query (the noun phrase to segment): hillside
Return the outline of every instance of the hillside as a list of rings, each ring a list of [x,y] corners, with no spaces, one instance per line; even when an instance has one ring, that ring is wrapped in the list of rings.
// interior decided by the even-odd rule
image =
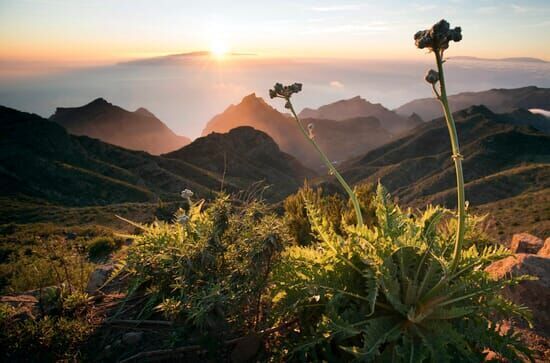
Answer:
[[[465,92],[449,96],[449,101],[451,108],[456,111],[462,110],[474,105],[484,105],[492,111],[496,113],[507,113],[519,108],[527,109],[536,108],[550,110],[550,89],[533,86],[513,89],[495,89],[479,92]],[[399,115],[408,116],[415,112],[417,114],[425,120],[431,120],[440,116],[441,108],[438,102],[434,97],[414,100],[399,107],[394,111]]]
[[[472,206],[481,205],[519,196],[524,193],[540,191],[550,187],[550,137],[530,127],[516,126],[518,114],[499,115],[482,106],[476,106],[456,113],[457,128],[461,144],[466,185],[467,199]],[[406,204],[422,205],[426,203],[442,203],[453,208],[455,201],[455,175],[448,145],[448,133],[443,119],[437,119],[415,129],[406,136],[383,146],[343,165],[344,175],[355,183],[362,181],[375,182],[379,180],[396,196]]]
[[[236,127],[243,126],[250,126],[265,132],[272,137],[282,150],[292,155],[309,168],[319,170],[323,168],[318,155],[299,130],[294,120],[284,115],[269,105],[261,98],[251,94],[243,98],[239,104],[230,106],[222,113],[210,120],[203,131],[203,136],[213,132],[224,133]],[[361,154],[383,144],[391,139],[392,135],[381,126],[381,122],[373,117],[356,117],[352,119],[340,121],[307,118],[302,120],[305,125],[313,123],[315,127],[315,135],[316,139],[326,152],[331,160],[342,161]]]
[[[177,135],[152,113],[144,108],[140,108],[133,113],[108,102],[101,98],[99,98],[81,107],[63,108],[57,108],[55,112],[49,119],[63,125],[72,135],[83,135],[99,139],[108,143],[133,150],[143,150],[155,155],[175,150],[191,142],[187,137]]]
[[[250,185],[259,180],[264,180],[269,185],[276,185],[278,195],[287,195],[293,192],[303,184],[304,179],[315,176],[314,172],[306,168],[290,155],[280,151],[279,146],[265,133],[248,126],[242,126],[233,129],[223,134],[214,132],[206,136],[197,139],[189,145],[179,150],[163,155],[167,158],[179,160],[187,160],[205,169],[225,176],[225,181],[232,182],[236,185]]]
[[[360,117],[373,117],[378,119],[382,128],[394,134],[402,133],[418,125],[418,121],[416,117],[408,118],[409,114],[404,117],[389,110],[380,104],[374,104],[358,96],[350,99],[342,100],[322,106],[316,109],[306,108],[301,111],[299,115],[302,118],[308,118],[327,119],[339,121]]]
[[[163,199],[176,199],[183,188],[193,189],[199,196],[209,196],[213,190],[218,191],[222,183],[222,174],[205,168],[200,163],[208,164],[208,153],[203,149],[197,154],[198,146],[190,143],[188,151],[182,151],[185,156],[174,158],[163,156],[154,156],[144,152],[127,150],[89,137],[71,135],[60,125],[37,116],[0,106],[0,132],[2,136],[0,143],[0,196],[5,200],[23,200],[27,203],[50,204],[74,207],[136,202],[156,202],[159,197]],[[266,197],[277,200],[292,192],[309,172],[294,159],[273,147],[273,141],[263,133],[250,129],[247,133],[261,142],[265,143],[274,160],[279,160],[279,165],[270,165],[267,170],[280,172],[277,176],[285,175],[287,178],[275,177],[268,180],[274,185],[273,192],[266,193]],[[247,163],[258,155],[255,149],[241,149],[238,170],[250,176],[246,179],[230,178],[224,181],[224,188],[231,192],[247,188],[254,182],[266,179],[265,175],[255,174],[260,165]],[[237,133],[232,135],[234,142],[226,148],[228,154],[238,154],[229,147],[241,144],[238,139],[241,135]]]

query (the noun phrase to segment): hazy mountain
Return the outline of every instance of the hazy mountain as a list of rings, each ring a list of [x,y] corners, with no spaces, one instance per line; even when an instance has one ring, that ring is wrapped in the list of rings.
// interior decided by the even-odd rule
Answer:
[[[550,188],[550,136],[542,133],[532,127],[515,125],[518,114],[498,115],[483,106],[475,106],[455,114],[462,153],[467,194],[467,198],[472,205],[479,205],[507,198],[515,197],[524,193]],[[413,130],[406,136],[385,145],[349,162],[343,167],[345,176],[355,183],[364,180],[375,182],[379,180],[392,192],[404,202],[419,205],[429,202],[442,203],[453,207],[455,203],[455,176],[454,167],[451,159],[447,129],[442,119],[437,119],[420,126]]]
[[[418,120],[414,118],[409,118],[399,115],[394,112],[389,110],[380,104],[374,104],[358,96],[350,99],[342,100],[322,106],[316,109],[304,108],[299,115],[302,118],[308,118],[327,119],[339,121],[359,117],[374,117],[380,120],[381,126],[393,134],[397,134],[408,130],[418,125]]]
[[[66,108],[57,108],[55,113],[49,119],[62,125],[71,133],[75,135],[83,135],[99,139],[106,142],[134,150],[143,150],[153,154],[159,154],[175,150],[191,142],[187,137],[177,135],[153,114],[144,108],[140,108],[134,112],[130,112],[108,102],[102,98],[98,98],[90,103],[80,107]]]
[[[392,139],[392,135],[385,129],[381,126],[381,122],[376,118],[372,117],[359,117],[340,121],[306,118],[301,120],[306,128],[309,124],[313,124],[314,128],[313,132],[316,142],[332,161],[338,163],[362,154],[386,143]],[[319,155],[315,152],[310,152],[308,162],[311,164],[319,164],[320,160]],[[313,151],[313,148],[308,144],[309,149]]]
[[[183,188],[190,188],[200,196],[211,196],[213,191],[219,191],[223,177],[210,166],[220,161],[216,152],[212,154],[213,162],[209,160],[211,149],[199,146],[216,144],[218,139],[226,135],[213,135],[214,143],[208,136],[181,150],[181,154],[170,156],[156,156],[140,151],[132,151],[84,136],[72,136],[58,124],[34,115],[0,106],[0,163],[0,198],[32,200],[36,203],[50,203],[58,205],[73,206],[105,205],[115,203],[156,201],[159,197],[163,199],[175,199]],[[265,195],[269,200],[279,200],[295,190],[311,172],[290,156],[280,152],[272,140],[264,133],[251,129],[244,132],[236,132],[227,137],[233,142],[223,144],[223,150],[231,157],[239,154],[239,159],[229,163],[228,176],[223,182],[225,190],[233,192],[248,188],[255,181],[266,180],[274,186]],[[269,165],[262,165],[260,160],[254,162],[261,154],[260,149],[270,154]],[[233,171],[246,176],[242,178],[231,178]],[[232,149],[243,145],[249,146],[236,151]],[[255,141],[255,147],[251,147],[251,140]]]
[[[541,88],[534,86],[512,89],[495,89],[479,92],[465,92],[450,96],[449,100],[451,108],[458,111],[474,105],[484,105],[494,112],[499,113],[507,113],[519,108],[529,109],[536,108],[550,110],[550,88]],[[407,116],[416,113],[425,120],[431,120],[441,115],[441,106],[435,98],[431,97],[411,101],[399,107],[395,110],[398,114]]]
[[[531,57],[519,57],[497,58],[482,58],[470,56],[454,56],[452,57],[448,57],[448,59],[468,61],[473,61],[496,62],[507,62],[528,63],[549,63],[542,59]]]
[[[236,127],[243,126],[251,126],[270,135],[280,147],[284,151],[294,156],[305,165],[316,170],[322,169],[323,165],[318,155],[307,139],[303,135],[297,126],[294,119],[282,114],[268,104],[261,98],[253,94],[244,97],[239,104],[229,106],[226,110],[209,121],[202,134],[207,135],[213,132],[226,132]],[[357,117],[352,119],[340,121],[306,118],[302,120],[306,128],[309,123],[314,124],[315,130],[314,134],[316,139],[331,160],[340,161],[356,156],[383,144],[391,139],[391,134],[383,128],[378,120],[372,117]]]

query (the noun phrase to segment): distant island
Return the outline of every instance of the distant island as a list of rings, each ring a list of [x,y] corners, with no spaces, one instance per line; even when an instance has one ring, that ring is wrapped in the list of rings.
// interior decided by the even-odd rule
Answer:
[[[451,59],[456,60],[477,61],[498,62],[514,62],[535,63],[550,63],[550,62],[542,59],[531,57],[519,57],[497,58],[482,58],[470,56],[456,56],[447,58]]]

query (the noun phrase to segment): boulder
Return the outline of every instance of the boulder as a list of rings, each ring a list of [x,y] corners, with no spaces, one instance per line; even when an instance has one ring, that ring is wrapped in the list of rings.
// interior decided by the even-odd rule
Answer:
[[[537,255],[545,257],[550,257],[550,237],[547,237],[545,241],[543,247],[538,251]]]
[[[95,292],[105,284],[114,269],[114,264],[107,264],[105,265],[101,265],[96,268],[90,275],[86,289],[86,292],[91,293]]]
[[[504,288],[503,295],[515,303],[524,305],[530,308],[533,314],[535,329],[544,333],[550,331],[550,258],[531,254],[520,253],[495,262],[488,266],[486,270],[490,275],[496,278],[516,277],[523,275],[529,275],[537,278],[537,280],[523,281],[517,285]]]
[[[510,247],[511,251],[515,253],[523,253],[536,254],[542,248],[544,243],[542,239],[539,238],[528,233],[520,233],[513,235]]]

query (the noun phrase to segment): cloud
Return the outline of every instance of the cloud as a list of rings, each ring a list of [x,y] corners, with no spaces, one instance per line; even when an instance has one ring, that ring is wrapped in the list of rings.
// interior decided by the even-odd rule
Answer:
[[[317,7],[313,7],[312,9],[313,11],[322,12],[331,12],[348,11],[359,10],[362,6],[358,4],[343,4],[341,5],[325,6]]]
[[[330,86],[336,88],[344,88],[344,84],[339,81],[335,80],[329,83]]]

